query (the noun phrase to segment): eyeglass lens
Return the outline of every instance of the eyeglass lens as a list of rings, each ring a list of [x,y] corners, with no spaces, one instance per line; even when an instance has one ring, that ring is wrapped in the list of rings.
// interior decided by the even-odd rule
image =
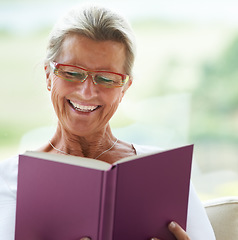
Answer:
[[[56,73],[59,77],[64,78],[65,80],[77,82],[77,81],[81,81],[81,82],[85,81],[88,76],[88,75],[92,75],[94,82],[97,84],[103,85],[107,87],[114,87],[121,86],[123,85],[123,81],[122,76],[113,73],[105,72],[101,72],[89,73],[85,70],[77,67],[67,66],[59,66]]]

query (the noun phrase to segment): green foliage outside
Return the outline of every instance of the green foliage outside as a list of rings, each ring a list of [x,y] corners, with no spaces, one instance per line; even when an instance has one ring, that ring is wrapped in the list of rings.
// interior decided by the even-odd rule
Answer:
[[[201,74],[199,86],[194,91],[194,102],[193,109],[194,113],[193,128],[191,132],[191,137],[199,141],[225,141],[238,143],[238,89],[237,85],[238,75],[238,33],[237,33],[218,58],[213,61],[205,61],[201,67]]]

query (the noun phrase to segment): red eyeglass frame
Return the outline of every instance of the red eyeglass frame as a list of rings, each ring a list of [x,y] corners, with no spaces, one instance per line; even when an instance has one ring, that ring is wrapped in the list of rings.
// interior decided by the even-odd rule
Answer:
[[[108,73],[117,75],[122,77],[122,84],[118,87],[124,86],[128,81],[130,77],[128,76],[130,75],[124,74],[103,70],[95,70],[97,71],[93,70],[87,69],[83,67],[72,65],[58,63],[54,61],[50,62],[50,64],[51,68],[52,67],[51,63],[52,63],[54,68],[53,70],[59,69],[60,66],[73,67],[84,70],[85,71],[88,73]]]

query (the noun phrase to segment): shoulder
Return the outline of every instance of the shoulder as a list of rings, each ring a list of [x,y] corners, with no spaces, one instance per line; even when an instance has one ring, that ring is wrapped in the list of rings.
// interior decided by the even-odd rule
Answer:
[[[143,154],[150,153],[162,150],[164,149],[160,148],[157,146],[144,145],[132,144],[135,150],[137,155]]]
[[[17,185],[18,166],[18,156],[15,156],[8,159],[0,161],[0,179],[1,179],[3,184],[1,184],[0,189],[1,191],[4,186],[5,186],[5,188],[14,194],[16,193]]]
[[[189,196],[188,211],[187,228],[187,232],[191,239],[197,240],[204,239],[215,240],[215,236],[210,222],[206,213],[205,209],[196,192],[191,182],[190,185],[190,191]]]

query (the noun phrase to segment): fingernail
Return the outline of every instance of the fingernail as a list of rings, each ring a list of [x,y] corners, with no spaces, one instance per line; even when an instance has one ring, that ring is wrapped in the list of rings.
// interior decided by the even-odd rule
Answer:
[[[169,224],[171,228],[175,228],[176,226],[175,221],[174,223],[173,221]]]

